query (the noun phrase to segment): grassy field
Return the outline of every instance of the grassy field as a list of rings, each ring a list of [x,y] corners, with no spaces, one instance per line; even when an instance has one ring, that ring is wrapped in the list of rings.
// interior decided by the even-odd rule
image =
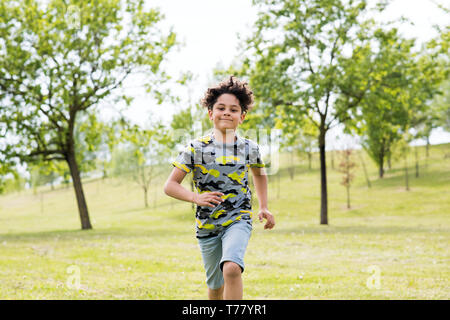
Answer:
[[[443,156],[450,153],[450,144],[431,146],[428,164],[425,168],[425,148],[419,147],[420,178],[414,176],[413,154],[408,158],[410,191],[405,190],[402,162],[394,163],[383,179],[378,179],[376,166],[365,157],[372,185],[368,189],[358,157],[354,158],[358,165],[355,181],[351,189],[352,208],[347,210],[345,188],[339,184],[342,174],[332,169],[328,154],[329,226],[319,225],[320,194],[318,158],[315,154],[312,170],[307,170],[306,161],[297,159],[295,178],[291,180],[285,168],[281,169],[280,186],[276,177],[270,176],[269,209],[275,214],[277,224],[274,230],[263,230],[263,225],[256,221],[245,259],[244,299],[450,299],[450,243],[450,159]],[[143,192],[133,182],[114,179],[92,181],[84,185],[94,230],[81,231],[79,218],[73,189],[57,189],[41,188],[35,196],[31,190],[0,196],[0,299],[203,299],[207,297],[201,258],[194,232],[194,218],[190,204],[170,199],[162,193],[162,185],[166,177],[162,176],[149,193],[150,208],[143,208]]]

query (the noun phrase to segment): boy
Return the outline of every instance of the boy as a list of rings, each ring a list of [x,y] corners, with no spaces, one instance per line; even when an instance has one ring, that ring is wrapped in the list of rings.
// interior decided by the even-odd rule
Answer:
[[[233,77],[208,90],[202,101],[203,106],[208,109],[209,118],[213,123],[214,127],[211,133],[201,138],[193,140],[178,156],[173,163],[174,168],[164,187],[164,191],[168,195],[181,200],[197,203],[196,218],[196,233],[206,273],[206,279],[209,299],[242,299],[243,291],[241,274],[244,270],[244,256],[252,228],[251,193],[248,184],[248,169],[251,169],[259,202],[259,220],[267,219],[264,229],[272,229],[275,224],[274,218],[267,208],[267,178],[257,144],[250,140],[242,138],[236,134],[236,129],[243,121],[253,101],[253,95],[246,84]],[[181,183],[187,173],[194,173],[194,180],[198,193],[191,192],[183,187]]]

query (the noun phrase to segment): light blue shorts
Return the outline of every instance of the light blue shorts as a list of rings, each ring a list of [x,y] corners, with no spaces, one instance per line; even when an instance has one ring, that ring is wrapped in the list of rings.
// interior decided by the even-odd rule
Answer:
[[[216,236],[212,237],[198,239],[199,244],[206,273],[206,283],[209,289],[219,289],[224,283],[223,272],[222,272],[224,262],[229,261],[236,263],[241,267],[241,271],[244,272],[244,257],[248,242],[251,235],[252,227],[250,222],[244,220],[233,223]]]

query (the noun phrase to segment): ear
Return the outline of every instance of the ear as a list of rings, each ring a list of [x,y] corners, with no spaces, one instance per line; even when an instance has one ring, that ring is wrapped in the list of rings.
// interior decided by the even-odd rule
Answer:
[[[212,110],[208,108],[208,112],[209,118],[212,122],[213,120],[212,114],[213,114]]]
[[[247,112],[243,112],[242,114],[241,112],[240,119],[240,124],[242,124],[245,119],[246,113]]]

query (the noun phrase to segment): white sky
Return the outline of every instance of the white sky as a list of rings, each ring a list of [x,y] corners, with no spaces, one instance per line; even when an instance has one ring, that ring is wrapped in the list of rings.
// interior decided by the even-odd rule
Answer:
[[[201,97],[210,83],[213,68],[219,63],[226,67],[236,56],[239,41],[236,34],[248,35],[250,27],[256,19],[256,8],[251,6],[251,0],[151,0],[147,0],[147,4],[152,7],[159,7],[165,15],[166,25],[171,25],[184,45],[178,52],[173,52],[170,56],[170,62],[167,66],[168,73],[175,76],[181,71],[192,71],[197,79],[190,91],[193,101],[198,101]],[[412,20],[415,26],[402,25],[401,29],[406,37],[416,37],[422,42],[435,35],[432,25],[437,23],[442,26],[450,21],[449,17],[430,0],[394,0],[382,17],[376,17],[382,21],[396,19],[402,15]],[[165,104],[161,107],[151,103],[147,94],[135,89],[132,94],[137,97],[127,113],[135,122],[143,125],[149,118],[157,118],[169,121],[173,113],[187,106],[181,104],[177,105]],[[432,134],[431,143],[437,143],[450,142],[450,134],[438,130]],[[331,140],[336,133],[328,132],[328,136]],[[186,97],[188,88],[183,92],[178,92]],[[439,3],[444,3],[444,0],[434,0]]]

